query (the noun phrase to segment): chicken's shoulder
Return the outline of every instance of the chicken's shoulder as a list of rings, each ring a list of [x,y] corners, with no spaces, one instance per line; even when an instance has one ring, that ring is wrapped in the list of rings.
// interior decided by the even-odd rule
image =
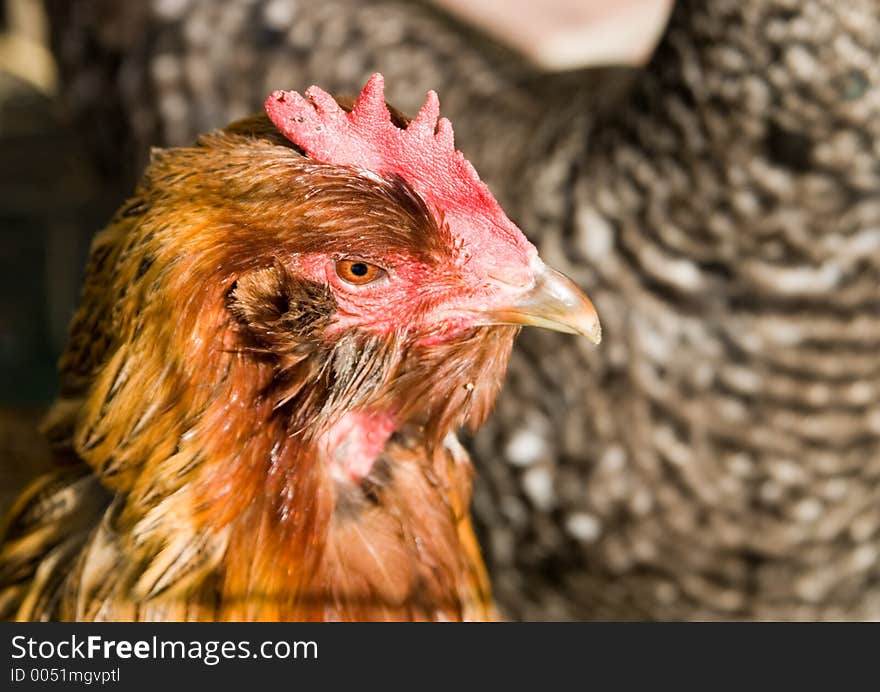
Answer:
[[[126,266],[120,258],[138,254],[142,238],[137,234],[139,224],[148,207],[147,200],[139,193],[122,205],[108,226],[96,234],[92,242],[82,290],[80,304],[70,323],[67,343],[59,361],[60,393],[43,422],[42,430],[55,450],[70,451],[75,422],[97,374],[105,367],[119,347],[118,335],[120,318],[118,307],[113,307],[120,296],[133,282],[133,276],[120,274],[120,268]],[[142,270],[139,264],[135,274]]]
[[[19,495],[6,515],[0,528],[0,620],[59,620],[64,586],[77,556],[91,535],[112,498],[85,464],[78,462],[60,467],[37,478]]]
[[[80,306],[73,318],[69,329],[68,342],[59,363],[62,391],[66,393],[80,393],[90,382],[96,368],[106,361],[114,345],[113,308],[120,282],[118,274],[121,254],[134,251],[126,243],[137,239],[133,232],[146,208],[146,202],[140,197],[134,197],[124,204],[107,227],[95,235],[90,252],[82,292]]]

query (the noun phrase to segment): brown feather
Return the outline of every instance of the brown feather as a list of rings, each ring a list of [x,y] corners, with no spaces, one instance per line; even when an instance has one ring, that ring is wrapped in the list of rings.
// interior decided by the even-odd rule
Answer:
[[[312,162],[257,116],[201,138],[196,147],[156,152],[136,194],[95,239],[82,299],[61,364],[61,393],[45,423],[57,454],[75,454],[85,464],[46,480],[17,504],[0,558],[0,607],[22,619],[145,620],[489,619],[494,616],[487,579],[468,514],[471,489],[470,463],[450,432],[464,424],[479,425],[487,416],[501,383],[516,330],[508,327],[474,329],[446,343],[424,347],[406,328],[387,336],[352,330],[329,342],[321,337],[336,306],[326,288],[290,274],[285,257],[349,246],[365,257],[400,251],[425,262],[440,262],[453,251],[444,229],[401,179],[371,179],[349,169]],[[397,412],[401,425],[362,484],[334,478],[316,443],[344,411],[391,408]],[[63,499],[61,509],[48,511],[46,493]]]

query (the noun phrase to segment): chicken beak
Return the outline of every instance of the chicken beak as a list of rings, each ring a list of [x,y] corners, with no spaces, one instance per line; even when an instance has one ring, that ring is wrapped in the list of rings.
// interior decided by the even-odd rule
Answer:
[[[564,275],[542,264],[538,271],[534,285],[510,305],[491,309],[487,314],[493,324],[505,324],[541,327],[560,332],[582,335],[588,337],[595,345],[601,342],[601,327],[597,313],[591,301],[583,291]]]

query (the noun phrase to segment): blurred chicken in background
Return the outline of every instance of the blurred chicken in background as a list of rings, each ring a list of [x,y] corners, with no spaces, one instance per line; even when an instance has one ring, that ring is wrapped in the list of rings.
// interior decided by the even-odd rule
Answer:
[[[871,0],[679,0],[656,52],[643,71],[559,68],[541,47],[554,44],[543,33],[523,42],[536,20],[507,12],[501,27],[460,3],[331,2],[162,0],[133,3],[49,1],[65,102],[104,172],[133,175],[151,143],[188,143],[196,133],[255,110],[267,89],[318,83],[351,94],[373,70],[386,74],[389,100],[410,111],[429,87],[444,94],[444,110],[457,123],[457,142],[546,258],[588,289],[606,323],[605,347],[595,352],[549,334],[526,334],[514,354],[509,381],[490,425],[470,444],[478,457],[475,513],[500,606],[513,618],[803,619],[880,618],[880,350],[880,210],[878,186],[880,7]]]

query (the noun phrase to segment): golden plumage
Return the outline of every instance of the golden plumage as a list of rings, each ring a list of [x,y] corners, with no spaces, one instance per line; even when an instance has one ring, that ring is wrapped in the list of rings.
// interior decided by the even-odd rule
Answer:
[[[593,305],[566,278],[546,268],[524,236],[505,216],[467,163],[461,164],[455,203],[491,211],[470,229],[460,207],[455,226],[402,176],[312,160],[258,115],[201,138],[194,147],[156,151],[136,192],[93,243],[82,299],[60,364],[61,392],[44,423],[58,466],[23,494],[8,517],[0,558],[0,616],[29,620],[485,620],[495,617],[488,581],[469,517],[472,468],[454,430],[483,422],[499,391],[518,324],[532,324],[599,337]],[[362,263],[379,268],[356,286],[337,273],[340,262],[347,267]],[[393,142],[394,128],[378,116],[373,87],[370,116]],[[406,128],[406,118],[391,110],[389,123]],[[421,120],[420,138],[434,135]]]
[[[394,469],[390,479],[370,480],[372,496],[334,480],[313,451],[313,436],[290,425],[332,418],[323,406],[325,382],[312,383],[316,347],[294,339],[270,356],[247,332],[247,316],[237,315],[231,286],[276,262],[281,247],[322,243],[322,238],[290,238],[290,225],[314,188],[323,188],[327,215],[347,206],[386,204],[374,219],[380,234],[384,223],[414,223],[395,204],[393,188],[371,189],[349,172],[308,162],[260,116],[206,137],[194,148],[156,152],[138,191],[94,241],[82,299],[61,364],[61,392],[45,423],[60,469],[36,481],[11,509],[0,559],[0,614],[20,619],[121,620],[485,619],[493,615],[487,579],[468,514],[471,465],[447,431],[468,416],[484,417],[499,385],[514,329],[490,328],[445,350],[441,361],[472,360],[458,365],[486,384],[483,396],[409,381],[418,400],[407,403],[409,422],[388,445],[381,466]],[[383,368],[426,372],[403,364],[419,356],[401,343],[377,355]],[[395,397],[380,381],[369,395]],[[362,374],[370,364],[358,361],[350,366]]]

